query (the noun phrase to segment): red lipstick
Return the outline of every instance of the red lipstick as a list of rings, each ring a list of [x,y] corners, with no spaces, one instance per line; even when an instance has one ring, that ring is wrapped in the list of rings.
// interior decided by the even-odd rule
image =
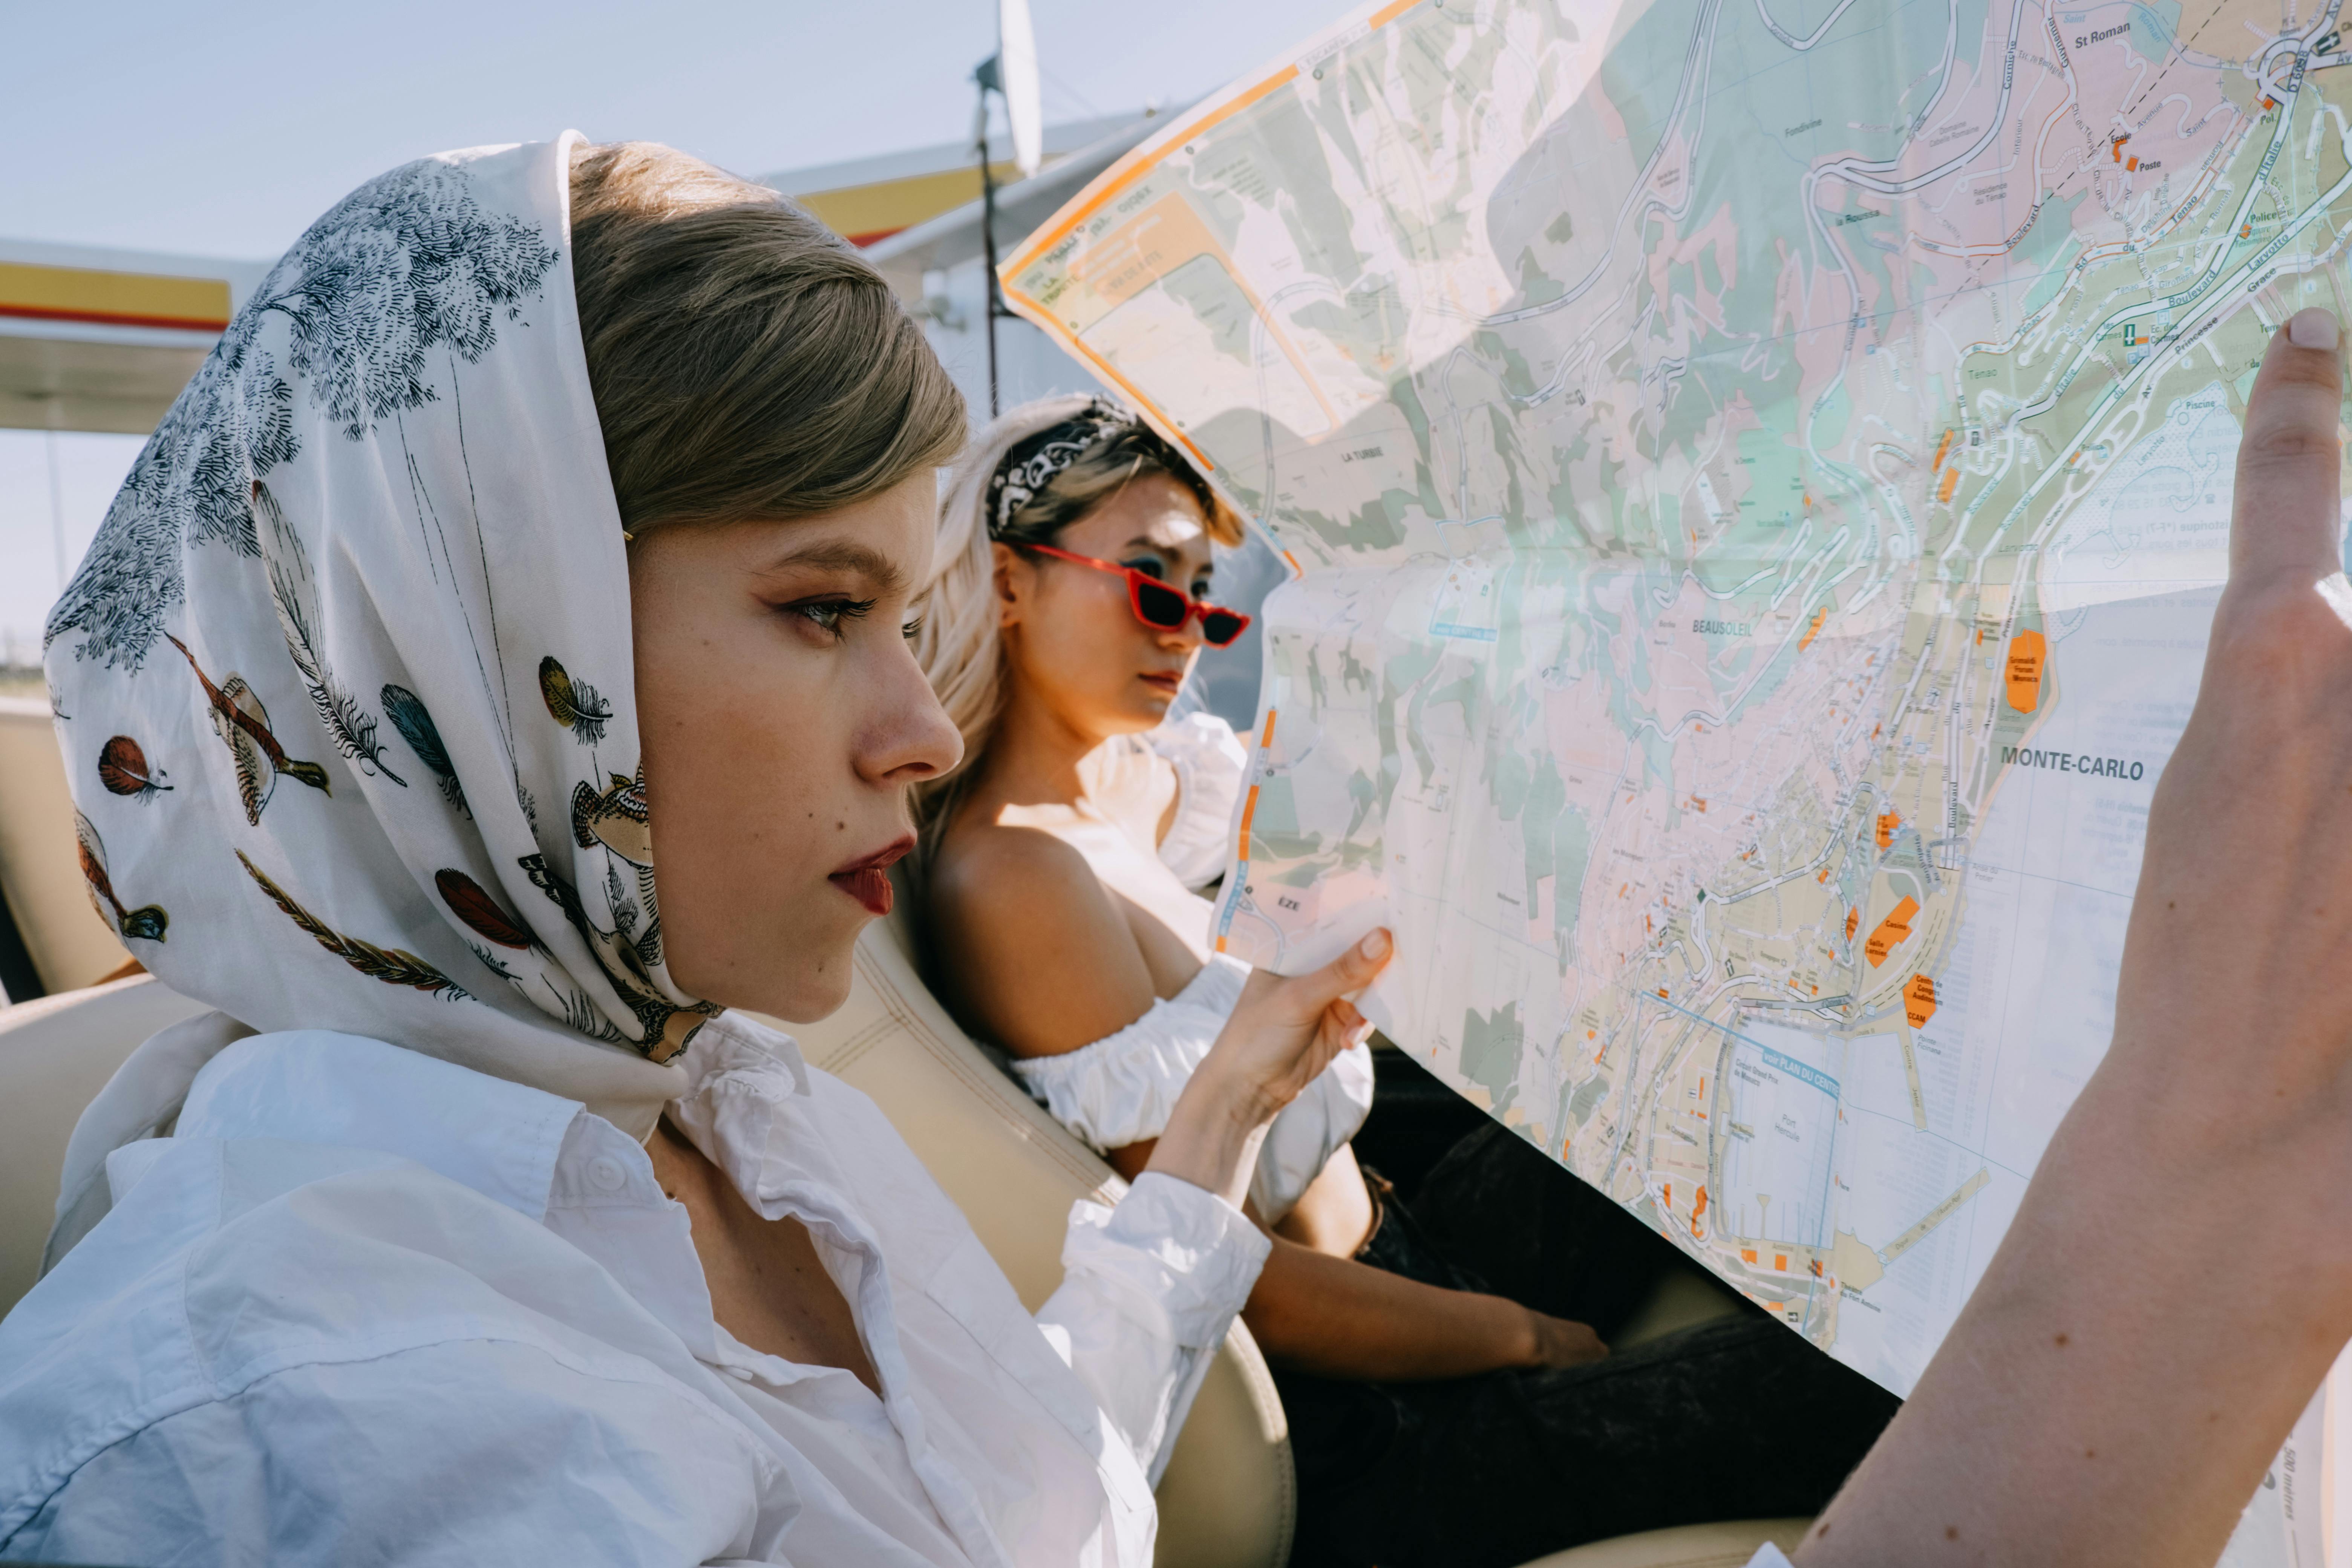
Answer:
[[[878,851],[830,873],[827,879],[863,906],[871,916],[887,916],[893,906],[893,888],[887,874],[888,868],[914,848],[917,840],[909,834]]]

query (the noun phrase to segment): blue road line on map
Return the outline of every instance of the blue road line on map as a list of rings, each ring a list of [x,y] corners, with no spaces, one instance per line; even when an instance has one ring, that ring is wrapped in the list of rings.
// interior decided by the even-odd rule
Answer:
[[[1431,629],[1433,636],[1461,640],[1493,642],[1497,640],[1497,632],[1494,629],[1465,626],[1448,622],[1433,623]]]
[[[1737,1042],[1748,1046],[1763,1054],[1767,1066],[1798,1079],[1835,1099],[1841,1096],[1839,1082],[1817,1069],[1788,1057],[1762,1042],[1695,1011],[1647,992],[1637,992],[1636,995],[1715,1028]]]
[[[1760,1050],[1769,1049],[1763,1043],[1691,1009],[1674,1004],[1666,998],[1646,991],[1638,991],[1634,994],[1638,999],[1648,1001],[1687,1016],[1719,1031],[1735,1040],[1752,1046]]]

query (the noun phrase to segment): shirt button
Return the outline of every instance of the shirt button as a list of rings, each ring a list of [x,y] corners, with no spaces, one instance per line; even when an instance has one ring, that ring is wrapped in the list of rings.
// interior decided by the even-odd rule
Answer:
[[[608,1156],[595,1158],[588,1167],[590,1177],[594,1185],[606,1193],[617,1193],[627,1185],[626,1173],[617,1161]]]
[[[752,1368],[730,1363],[725,1369],[729,1374],[740,1381],[749,1383],[755,1379],[756,1373]]]

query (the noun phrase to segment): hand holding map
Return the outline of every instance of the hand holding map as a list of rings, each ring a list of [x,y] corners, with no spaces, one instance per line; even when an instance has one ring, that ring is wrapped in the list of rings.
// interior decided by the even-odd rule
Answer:
[[[2231,569],[2198,701],[2158,795],[2124,966],[2116,1044],[2058,1132],[1993,1263],[1907,1406],[1799,1556],[1803,1568],[1927,1560],[1958,1541],[1981,1556],[2081,1563],[2213,1563],[2248,1497],[2279,1489],[2264,1466],[2352,1326],[2352,975],[2344,962],[2352,929],[2352,595],[2338,566],[2336,426],[2342,373],[2334,321],[2311,310],[2274,340],[2258,381],[2240,455]],[[2315,1563],[2305,1531],[2261,1551],[2260,1511],[2250,1510],[2222,1563]],[[2246,756],[2265,757],[2265,800],[2250,806],[2242,784]],[[2176,1278],[2182,1256],[2227,1290],[2181,1290]]]

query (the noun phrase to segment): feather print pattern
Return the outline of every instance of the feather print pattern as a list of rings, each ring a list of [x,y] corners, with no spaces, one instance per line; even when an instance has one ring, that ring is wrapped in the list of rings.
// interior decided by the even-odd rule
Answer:
[[[613,710],[593,686],[572,679],[559,660],[551,656],[543,658],[539,670],[542,698],[551,716],[573,731],[575,738],[584,745],[601,742]]]
[[[120,734],[110,739],[101,749],[96,768],[102,785],[112,794],[132,797],[146,805],[156,795],[174,787],[164,781],[169,774],[161,769],[151,770],[142,748],[134,738]]]
[[[632,1044],[624,1034],[601,1014],[592,998],[577,988],[559,988],[550,983],[550,990],[557,997],[566,1026],[575,1031],[612,1045],[625,1046]]]
[[[170,918],[160,906],[152,905],[128,910],[114,890],[107,867],[104,847],[93,825],[78,810],[76,823],[79,865],[94,908],[125,938],[163,942]]]
[[[474,942],[467,942],[466,945],[480,963],[520,991],[529,994],[525,980],[509,970],[488,945]]]
[[[535,946],[536,937],[499,905],[495,899],[466,873],[453,868],[445,868],[435,873],[435,884],[447,908],[475,933],[498,945],[520,950]]]
[[[574,842],[583,849],[599,843],[618,857],[643,869],[653,865],[648,807],[642,764],[635,777],[612,773],[610,787],[600,794],[585,782],[576,784],[572,793],[571,818]]]
[[[655,1063],[667,1063],[682,1052],[697,1029],[720,1008],[709,1003],[680,1008],[658,994],[641,953],[641,944],[597,927],[587,912],[577,889],[537,853],[518,860],[530,880],[561,909],[569,923],[589,945],[605,979],[635,1017],[641,1031],[637,1039],[628,1042]],[[567,1022],[584,1033],[598,1033],[572,1021],[567,1009]],[[657,921],[647,937],[659,929]]]
[[[384,763],[376,721],[347,689],[336,682],[317,648],[320,618],[317,584],[306,549],[266,484],[255,480],[251,498],[261,526],[256,530],[265,562],[272,600],[290,656],[304,681],[320,721],[340,754],[357,763],[365,774],[381,774],[405,788],[405,782]]]
[[[239,850],[235,853],[251,878],[294,923],[325,949],[364,975],[391,984],[469,1001],[472,995],[420,956],[398,948],[387,949],[338,932],[304,909]]]
[[[605,868],[605,885],[607,902],[612,911],[617,933],[625,939],[631,939],[639,918],[637,906],[622,881],[617,866],[608,863]]]
[[[471,814],[445,743],[425,706],[414,693],[400,685],[388,683],[382,689],[381,701],[389,721],[439,784],[442,794],[453,808],[471,818]]]
[[[231,674],[224,686],[215,686],[179,638],[167,632],[163,636],[182,653],[207,695],[213,731],[231,751],[237,773],[241,797],[249,826],[257,826],[279,775],[294,777],[309,786],[331,795],[328,775],[319,764],[289,758],[272,731],[266,710],[241,676]]]
[[[162,977],[191,996],[232,995],[257,1016],[324,1019],[463,1062],[502,1060],[556,1091],[588,1085],[649,1110],[676,1089],[668,1063],[716,1007],[695,1000],[665,965],[642,777],[640,725],[626,663],[615,663],[614,606],[626,604],[625,555],[575,548],[583,519],[604,537],[618,517],[593,421],[547,416],[593,405],[564,254],[568,146],[558,143],[425,160],[370,184],[312,226],[254,289],[146,448],[47,626],[49,675],[81,808],[79,858],[96,907]],[[236,852],[247,883],[203,874]],[[534,676],[551,730],[528,711]]]
[[[212,728],[231,750],[237,774],[241,799],[250,824],[256,826],[274,789],[277,776],[258,742],[237,719],[248,720],[267,730],[269,722],[267,712],[242,676],[231,675],[220,696],[227,706],[212,714]]]

